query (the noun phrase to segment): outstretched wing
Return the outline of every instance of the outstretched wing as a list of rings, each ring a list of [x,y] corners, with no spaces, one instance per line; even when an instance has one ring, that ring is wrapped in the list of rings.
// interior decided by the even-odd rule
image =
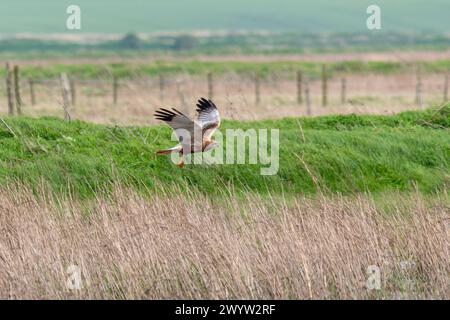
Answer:
[[[185,144],[191,144],[194,137],[194,131],[199,130],[199,125],[192,120],[181,112],[174,108],[171,110],[161,108],[156,111],[154,115],[156,119],[161,120],[167,123],[171,127],[172,127],[176,134],[180,143]],[[186,141],[186,135],[189,134],[189,141]]]
[[[200,98],[197,103],[198,121],[202,129],[203,137],[204,140],[210,140],[214,132],[220,125],[220,115],[218,110],[215,104],[210,100],[204,98]]]

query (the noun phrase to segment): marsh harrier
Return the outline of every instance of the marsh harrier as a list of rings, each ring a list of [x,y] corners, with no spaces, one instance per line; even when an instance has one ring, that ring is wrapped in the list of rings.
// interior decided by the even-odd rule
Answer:
[[[198,116],[196,120],[192,120],[181,112],[174,108],[170,110],[162,108],[156,111],[154,115],[156,119],[166,122],[174,131],[180,143],[172,148],[163,150],[157,151],[157,155],[165,155],[178,152],[181,156],[181,161],[177,166],[182,167],[184,163],[183,155],[191,153],[204,152],[212,149],[218,145],[217,142],[211,139],[214,132],[220,125],[220,116],[216,105],[210,100],[202,98],[197,101],[197,108]]]

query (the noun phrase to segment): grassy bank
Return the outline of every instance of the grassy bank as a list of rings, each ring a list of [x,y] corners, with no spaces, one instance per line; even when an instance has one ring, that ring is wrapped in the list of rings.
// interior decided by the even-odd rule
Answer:
[[[166,126],[143,127],[111,127],[75,121],[69,122],[54,118],[7,118],[0,122],[0,184],[21,182],[36,189],[44,181],[56,192],[66,193],[70,190],[83,197],[88,197],[116,183],[128,185],[136,189],[154,190],[176,186],[197,188],[204,194],[218,194],[230,189],[263,193],[312,194],[318,191],[350,193],[367,191],[382,192],[394,189],[404,191],[416,188],[425,193],[435,193],[449,186],[450,174],[450,105],[438,110],[429,110],[422,112],[407,112],[392,116],[332,116],[313,118],[292,118],[254,122],[225,121],[221,131],[228,128],[257,129],[280,129],[279,169],[277,174],[272,176],[260,176],[260,169],[269,165],[188,165],[182,169],[175,166],[168,158],[155,156],[155,150],[172,146],[174,142],[170,140],[171,130]]]

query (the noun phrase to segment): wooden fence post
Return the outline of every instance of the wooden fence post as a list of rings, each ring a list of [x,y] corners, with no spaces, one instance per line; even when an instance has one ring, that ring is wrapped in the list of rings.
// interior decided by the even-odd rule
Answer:
[[[165,80],[163,75],[159,75],[159,82],[160,96],[160,100],[161,102],[164,101],[164,94],[165,84]]]
[[[346,103],[346,86],[347,88],[346,82],[346,78],[342,78],[341,81],[341,103],[344,104]]]
[[[113,104],[116,105],[118,100],[118,80],[116,76],[114,76],[113,79]]]
[[[443,96],[444,98],[444,102],[447,102],[448,100],[448,93],[449,81],[449,77],[448,73],[445,74],[444,83],[444,92]]]
[[[310,94],[309,81],[307,80],[305,80],[305,96],[307,111],[307,115],[310,116],[312,115],[311,103]]]
[[[6,89],[8,104],[8,112],[10,116],[14,115],[14,103],[12,89],[13,84],[12,83],[12,74],[11,70],[10,65],[9,63],[6,63]]]
[[[257,106],[260,102],[260,78],[258,74],[256,74],[255,77],[255,102]]]
[[[70,94],[71,94],[70,83],[68,76],[64,73],[63,72],[60,76],[60,84],[63,101],[63,105],[64,115],[65,120],[70,121],[70,114],[69,112],[71,99]]]
[[[70,83],[71,95],[70,94],[71,100],[71,106],[75,106],[76,104],[76,87],[75,80],[71,78],[69,79]]]
[[[181,80],[177,80],[176,84],[177,90],[178,95],[180,100],[180,104],[184,107],[182,108],[186,107],[186,101],[184,91],[182,89],[182,83],[185,81]]]
[[[322,106],[326,106],[327,104],[327,83],[327,68],[325,64],[323,64],[322,67]]]
[[[298,104],[302,104],[303,103],[302,86],[302,81],[303,83],[302,77],[302,73],[301,71],[297,71],[297,75],[296,79],[297,81],[297,102]]]
[[[14,91],[15,95],[16,111],[18,115],[21,115],[22,113],[21,106],[22,108],[22,101],[20,92],[20,81],[19,66],[17,65],[15,65],[13,69],[14,71]]]
[[[416,73],[416,96],[415,100],[416,104],[420,107],[421,110],[423,107],[423,100],[422,93],[423,95],[422,88],[422,78],[420,66],[417,66]]]
[[[210,71],[207,76],[208,86],[208,95],[209,99],[212,99],[213,97],[213,79],[212,74]]]
[[[30,95],[31,104],[33,107],[36,103],[36,100],[34,88],[34,80],[30,78],[29,77],[28,83],[29,81],[29,85]]]

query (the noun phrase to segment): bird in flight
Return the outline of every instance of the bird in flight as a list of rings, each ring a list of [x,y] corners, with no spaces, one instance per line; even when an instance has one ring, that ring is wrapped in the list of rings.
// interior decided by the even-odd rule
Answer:
[[[192,153],[205,152],[218,146],[217,142],[211,139],[214,132],[220,125],[220,117],[219,112],[215,104],[210,99],[200,98],[196,104],[198,116],[196,120],[193,120],[174,108],[170,110],[163,108],[158,109],[154,115],[156,119],[166,122],[174,131],[180,143],[172,148],[158,151],[155,154],[162,155],[167,155],[173,153],[179,153],[181,157],[181,161],[176,166],[184,167],[184,155]]]

